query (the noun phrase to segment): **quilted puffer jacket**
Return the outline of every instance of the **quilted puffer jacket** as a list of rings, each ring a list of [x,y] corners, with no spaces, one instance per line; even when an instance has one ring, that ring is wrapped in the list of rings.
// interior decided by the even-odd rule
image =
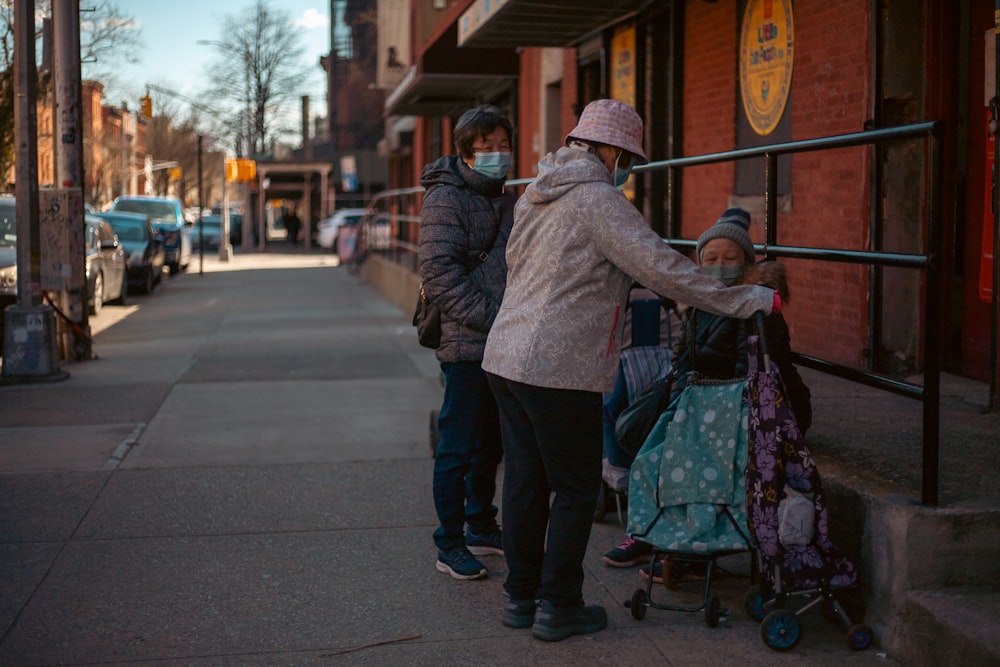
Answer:
[[[514,228],[507,248],[508,278],[503,303],[489,335],[483,362],[484,370],[513,381],[547,388],[611,392],[617,375],[627,297],[633,280],[662,296],[730,316],[748,317],[756,311],[772,312],[774,291],[760,286],[726,287],[703,273],[694,263],[668,246],[650,227],[640,212],[611,182],[611,175],[600,159],[579,148],[564,147],[540,160],[537,178],[517,201]]]
[[[717,379],[741,378],[747,375],[747,335],[753,331],[750,321],[725,317],[694,309],[684,309],[682,315],[682,327],[675,346],[674,369],[680,374],[672,389],[671,404],[675,402],[686,383],[686,372],[693,370],[706,377]],[[810,426],[812,418],[811,394],[792,361],[792,352],[787,324],[782,314],[770,314],[765,319],[765,337],[769,355],[777,366],[800,431],[804,435]],[[790,300],[784,266],[777,262],[765,261],[747,267],[742,280],[743,284],[761,284],[778,290],[784,303]]]
[[[507,269],[505,258],[506,245],[513,222],[515,196],[504,188],[504,182],[489,178],[471,169],[458,156],[445,156],[426,166],[419,181],[427,190],[421,211],[419,251],[419,271],[425,294],[442,312],[442,336],[436,355],[441,362],[481,361],[489,330],[497,314],[504,292]],[[484,261],[479,256],[490,244],[495,235],[495,240]]]

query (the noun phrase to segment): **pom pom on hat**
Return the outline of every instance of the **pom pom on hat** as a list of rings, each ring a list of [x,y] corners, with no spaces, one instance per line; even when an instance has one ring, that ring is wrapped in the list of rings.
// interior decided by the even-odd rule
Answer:
[[[746,255],[748,264],[753,264],[755,260],[755,249],[749,234],[751,219],[750,214],[742,208],[734,207],[726,210],[712,227],[708,228],[699,238],[697,242],[697,256],[700,262],[704,246],[710,241],[717,238],[725,238],[731,240],[741,247]]]

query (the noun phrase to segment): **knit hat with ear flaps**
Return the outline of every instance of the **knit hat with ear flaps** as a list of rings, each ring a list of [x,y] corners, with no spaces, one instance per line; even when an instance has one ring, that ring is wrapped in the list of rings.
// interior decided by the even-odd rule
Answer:
[[[700,263],[704,246],[710,241],[717,238],[725,238],[731,240],[741,247],[747,257],[747,263],[752,265],[755,261],[755,249],[748,232],[751,222],[750,214],[742,208],[728,208],[720,217],[716,223],[705,231],[699,238],[697,242],[697,256]]]
[[[576,139],[596,142],[624,149],[634,156],[637,164],[644,164],[648,162],[642,147],[643,124],[641,119],[632,107],[620,101],[608,99],[600,99],[589,103],[584,109],[575,128],[567,135],[566,140]]]

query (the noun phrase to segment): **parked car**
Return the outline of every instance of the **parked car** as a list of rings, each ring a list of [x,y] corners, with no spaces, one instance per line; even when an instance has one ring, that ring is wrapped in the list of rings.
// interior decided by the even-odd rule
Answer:
[[[92,214],[87,214],[85,218],[85,271],[88,293],[90,314],[97,315],[105,303],[125,304],[128,292],[128,278],[126,253],[116,233],[107,221]]]
[[[150,293],[161,281],[166,260],[163,237],[153,225],[149,216],[135,213],[108,211],[93,215],[107,221],[116,233],[127,254],[127,267],[129,288],[135,287],[142,293]]]
[[[192,247],[196,250],[200,249],[203,245],[205,249],[218,249],[222,235],[222,221],[220,216],[216,215],[203,215],[201,221],[195,223],[192,234]]]
[[[109,211],[137,213],[149,216],[153,224],[163,237],[166,264],[172,276],[186,269],[190,262],[192,255],[194,224],[185,219],[183,206],[178,199],[170,197],[158,197],[139,195],[129,195],[116,198],[110,207]]]
[[[242,231],[243,217],[242,208],[234,206],[230,208],[229,234],[230,242],[234,247],[242,245],[243,241]],[[205,215],[217,216],[221,216],[221,206],[213,206],[210,213]],[[254,246],[259,242],[259,232],[255,227],[251,230]]]
[[[367,213],[369,209],[361,208],[349,208],[338,210],[330,217],[320,221],[317,226],[317,243],[322,248],[337,252],[337,235],[339,228],[343,225],[357,225]]]

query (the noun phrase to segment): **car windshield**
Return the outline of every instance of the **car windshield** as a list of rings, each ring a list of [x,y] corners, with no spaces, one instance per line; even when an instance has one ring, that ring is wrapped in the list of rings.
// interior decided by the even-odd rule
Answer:
[[[14,204],[0,203],[0,247],[16,247],[17,233],[15,221],[15,209]]]
[[[141,242],[146,240],[146,236],[144,227],[138,223],[125,221],[116,221],[111,223],[114,230],[121,241]]]
[[[172,204],[165,202],[141,200],[119,200],[114,207],[115,211],[140,213],[152,216],[156,218],[176,221],[176,209]]]

